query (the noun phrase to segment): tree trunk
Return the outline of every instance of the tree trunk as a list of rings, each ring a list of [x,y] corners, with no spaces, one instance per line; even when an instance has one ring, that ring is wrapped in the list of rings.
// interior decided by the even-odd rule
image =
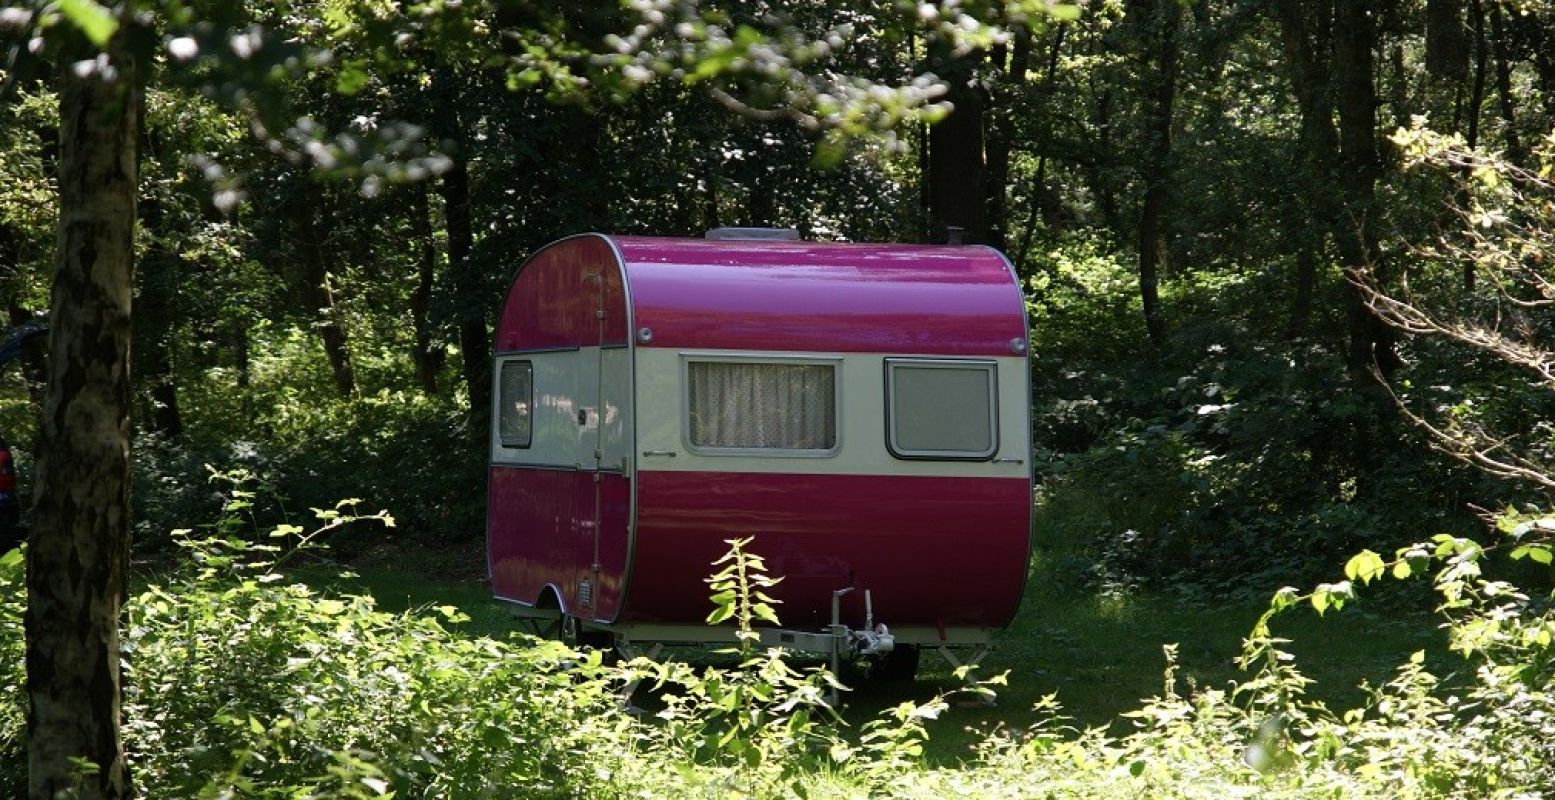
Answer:
[[[452,167],[443,175],[439,185],[439,192],[444,202],[449,268],[455,287],[462,366],[469,395],[472,429],[483,438],[489,415],[491,358],[489,334],[486,327],[483,297],[471,257],[473,246],[473,228],[470,205],[469,180],[465,156],[461,153],[454,158]]]
[[[311,323],[319,332],[339,395],[347,398],[355,395],[356,387],[347,334],[339,319],[330,275],[325,265],[325,240],[331,227],[327,209],[320,212],[325,215],[322,222],[315,218],[312,203],[300,199],[293,206],[294,218],[300,238],[299,253],[303,273],[300,288],[301,301]]]
[[[985,191],[984,126],[986,102],[978,88],[971,86],[973,61],[982,59],[979,54],[959,57],[942,56],[936,60],[949,85],[948,100],[955,106],[952,112],[930,128],[929,163],[930,241],[944,242],[949,227],[962,228],[967,243],[986,243],[989,239],[989,224]]]
[[[1152,344],[1158,347],[1165,343],[1167,325],[1159,294],[1159,278],[1169,267],[1168,246],[1165,228],[1170,198],[1170,167],[1173,117],[1182,8],[1176,0],[1152,0],[1137,5],[1142,40],[1151,66],[1146,68],[1142,93],[1146,105],[1143,123],[1145,149],[1141,173],[1144,190],[1139,227],[1139,281],[1145,323]]]
[[[1539,92],[1544,112],[1548,118],[1555,119],[1555,38],[1551,32],[1552,15],[1548,12],[1525,6],[1522,14],[1513,18],[1513,22],[1526,36],[1532,56],[1532,61],[1538,80]]]
[[[1309,243],[1303,243],[1298,246],[1295,257],[1296,268],[1295,272],[1291,312],[1286,334],[1289,339],[1299,338],[1306,334],[1310,318],[1317,271],[1317,255]]]
[[[916,150],[918,169],[918,189],[916,222],[918,230],[918,243],[929,243],[931,239],[931,222],[930,161],[929,146],[930,136],[928,123],[919,122],[915,127],[917,135]]]
[[[1472,79],[1467,109],[1467,127],[1465,141],[1469,150],[1478,147],[1480,125],[1484,100],[1488,54],[1488,49],[1485,32],[1483,7],[1480,0],[1471,0],[1470,9],[1474,47]],[[1474,293],[1477,281],[1477,268],[1473,259],[1465,259],[1462,268],[1462,283],[1465,293]],[[1471,170],[1466,165],[1462,171],[1462,187],[1458,193],[1458,206],[1463,206],[1468,200],[1468,183],[1471,179]]]
[[[470,405],[470,431],[477,440],[484,441],[490,416],[491,364],[491,341],[486,325],[486,293],[472,258],[474,239],[468,167],[469,143],[461,113],[459,76],[448,66],[434,73],[431,89],[433,112],[433,129],[452,158],[452,164],[438,182],[438,193],[443,202],[449,283],[455,306],[462,369]]]
[[[1428,74],[1435,78],[1459,83],[1467,77],[1469,69],[1470,43],[1463,19],[1464,13],[1463,0],[1426,0],[1425,8],[1426,38],[1425,66]]]
[[[1390,50],[1390,59],[1393,76],[1390,99],[1392,107],[1394,125],[1398,128],[1408,128],[1411,123],[1412,114],[1410,109],[1408,84],[1410,71],[1406,65],[1405,50],[1403,42],[1396,42]]]
[[[1426,41],[1423,109],[1433,127],[1439,130],[1455,131],[1461,126],[1464,107],[1466,83],[1470,74],[1472,42],[1466,21],[1464,0],[1427,0],[1425,9]]]
[[[1480,0],[1471,0],[1470,9],[1474,46],[1473,72],[1467,112],[1467,123],[1466,142],[1468,147],[1472,149],[1478,146],[1480,124],[1484,100],[1488,54],[1488,50],[1484,26],[1484,11]]]
[[[994,101],[990,102],[987,136],[987,177],[985,183],[989,233],[987,243],[1000,251],[1006,250],[1010,233],[1009,192],[1011,154],[1014,136],[1014,122],[1011,111],[1015,95],[1024,86],[1031,56],[1031,38],[1029,30],[1023,28],[1017,31],[1008,59],[1004,59],[1004,48],[997,48],[995,62],[1001,69]]]
[[[176,324],[177,285],[179,273],[177,256],[158,243],[152,245],[140,260],[140,279],[133,339],[136,369],[140,372],[139,381],[149,395],[152,410],[148,421],[150,430],[165,438],[175,438],[182,435],[182,421],[177,398],[177,388],[173,373],[172,347]]]
[[[142,220],[150,241],[140,259],[136,285],[137,311],[132,329],[133,370],[139,375],[137,382],[149,396],[151,408],[149,418],[141,423],[163,438],[175,438],[182,435],[182,423],[173,371],[172,345],[178,321],[177,304],[178,287],[181,278],[179,256],[167,246],[164,215],[158,200],[149,199],[142,205]]]
[[[1510,57],[1508,51],[1508,31],[1504,23],[1502,0],[1493,0],[1490,4],[1490,19],[1495,58],[1496,86],[1501,116],[1504,124],[1504,137],[1507,148],[1507,157],[1514,166],[1523,167],[1526,162],[1526,157],[1517,128],[1515,99],[1512,93]]]
[[[443,364],[445,353],[442,347],[432,342],[432,330],[429,318],[430,299],[435,278],[437,259],[430,218],[431,211],[425,186],[419,185],[411,189],[412,206],[411,210],[412,234],[418,242],[419,256],[417,282],[410,299],[414,336],[413,360],[416,366],[418,383],[424,394],[435,394],[437,387],[437,376]]]
[[[1100,92],[1092,112],[1092,126],[1094,137],[1093,157],[1087,159],[1083,164],[1088,182],[1096,198],[1096,206],[1101,216],[1104,227],[1112,231],[1122,230],[1121,215],[1112,184],[1104,169],[1104,164],[1113,159],[1112,149],[1113,113],[1113,93],[1110,87]]]
[[[125,51],[122,31],[108,46],[116,76],[80,75],[67,65],[60,77],[59,219],[49,337],[49,375],[41,430],[34,511],[34,530],[27,564],[26,650],[29,795],[33,800],[121,798],[132,794],[120,733],[121,686],[119,620],[124,597],[129,538],[129,439],[132,248],[136,215],[138,104],[135,63]],[[74,762],[79,758],[96,766],[85,774]]]
[[[1332,27],[1332,7],[1323,2],[1310,12],[1301,4],[1291,2],[1274,4],[1275,17],[1280,30],[1282,51],[1290,71],[1290,81],[1300,114],[1299,159],[1295,169],[1300,198],[1289,218],[1295,222],[1295,229],[1290,232],[1296,256],[1292,306],[1288,329],[1291,335],[1301,335],[1307,328],[1317,265],[1316,261],[1330,226],[1329,222],[1337,198],[1333,194],[1333,167],[1338,151],[1338,133],[1333,121],[1333,98],[1327,59]]]
[[[1339,0],[1335,3],[1333,66],[1335,97],[1339,119],[1339,185],[1344,194],[1343,213],[1338,216],[1335,238],[1347,280],[1345,292],[1350,343],[1347,361],[1353,376],[1361,385],[1374,385],[1373,365],[1386,377],[1401,364],[1394,349],[1395,333],[1367,307],[1354,280],[1386,281],[1374,230],[1375,187],[1381,168],[1376,132],[1376,104],[1373,55],[1376,37],[1373,22],[1375,0]]]

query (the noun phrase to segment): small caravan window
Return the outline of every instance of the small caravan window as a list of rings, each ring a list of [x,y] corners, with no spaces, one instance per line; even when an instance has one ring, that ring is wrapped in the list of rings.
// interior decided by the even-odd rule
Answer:
[[[691,451],[709,453],[741,453],[757,451],[786,455],[831,455],[838,447],[836,364],[832,363],[745,360],[695,359],[686,361],[687,439]]]
[[[888,446],[897,458],[926,459],[987,459],[997,451],[996,364],[990,361],[910,359],[886,359]]]
[[[533,372],[532,363],[528,361],[510,361],[502,364],[500,375],[500,398],[499,435],[502,446],[513,448],[528,448],[531,443],[532,431],[531,418],[533,387]]]

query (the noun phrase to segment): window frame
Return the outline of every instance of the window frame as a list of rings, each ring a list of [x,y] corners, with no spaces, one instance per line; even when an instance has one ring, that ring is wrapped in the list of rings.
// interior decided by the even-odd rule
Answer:
[[[682,444],[686,451],[696,455],[719,456],[750,456],[788,458],[834,458],[843,448],[843,401],[842,358],[829,357],[758,355],[710,352],[705,353],[681,353],[680,373],[681,408],[680,415]],[[829,448],[718,447],[694,444],[691,435],[691,417],[692,407],[690,383],[691,363],[746,364],[771,364],[797,366],[825,366],[831,368],[833,383],[833,445]]]
[[[936,461],[989,461],[997,455],[1001,443],[999,421],[999,363],[989,359],[920,358],[886,358],[884,362],[885,378],[885,439],[887,448],[891,455],[899,460]],[[897,442],[896,407],[896,370],[901,367],[924,369],[981,369],[987,375],[989,395],[988,414],[990,441],[987,450],[926,450],[901,447]]]
[[[497,442],[500,447],[506,449],[531,449],[534,438],[534,397],[535,393],[534,380],[535,369],[532,359],[502,359],[497,369],[497,396],[498,418],[496,422]],[[503,434],[502,415],[507,406],[508,398],[503,395],[504,384],[503,375],[511,367],[523,367],[528,373],[528,392],[527,403],[529,424],[527,434],[522,443],[517,443]]]

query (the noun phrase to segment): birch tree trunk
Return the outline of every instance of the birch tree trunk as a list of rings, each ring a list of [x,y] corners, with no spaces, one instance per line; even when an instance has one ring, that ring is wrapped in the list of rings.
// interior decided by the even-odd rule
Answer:
[[[119,730],[121,695],[119,620],[124,594],[129,532],[128,457],[129,368],[132,243],[136,214],[136,141],[138,106],[134,63],[120,45],[122,34],[108,47],[112,68],[80,76],[64,58],[60,95],[59,221],[49,338],[50,353],[34,508],[35,531],[29,551],[27,574],[26,642],[29,795],[33,800],[121,798],[130,796],[130,782]],[[83,775],[76,758],[96,766]]]

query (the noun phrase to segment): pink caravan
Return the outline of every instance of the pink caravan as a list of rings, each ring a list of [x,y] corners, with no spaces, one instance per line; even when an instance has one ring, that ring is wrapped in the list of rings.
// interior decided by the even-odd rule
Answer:
[[[784,576],[775,593],[783,626],[763,637],[801,649],[915,657],[920,646],[984,648],[1017,610],[1027,571],[1032,490],[1028,340],[1023,294],[1006,258],[987,247],[808,243],[760,229],[720,229],[704,240],[582,234],[547,245],[519,267],[496,330],[487,519],[488,567],[494,593],[523,617],[546,620],[584,642],[614,646],[732,639],[731,629],[704,625],[711,607],[704,578],[731,538],[752,536],[771,573]]]

